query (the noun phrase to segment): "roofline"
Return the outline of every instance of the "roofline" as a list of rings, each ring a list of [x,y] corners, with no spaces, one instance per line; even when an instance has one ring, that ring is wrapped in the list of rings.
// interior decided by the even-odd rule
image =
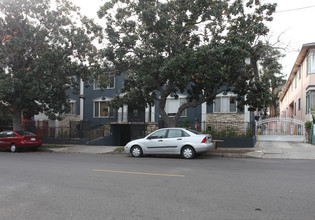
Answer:
[[[309,50],[310,49],[314,47],[315,50],[315,42],[311,43],[303,44],[301,49],[293,66],[288,79],[285,85],[284,90],[280,95],[279,99],[282,101],[289,88],[292,83],[293,79],[296,74],[298,69],[302,64],[302,63],[304,60],[306,55]]]

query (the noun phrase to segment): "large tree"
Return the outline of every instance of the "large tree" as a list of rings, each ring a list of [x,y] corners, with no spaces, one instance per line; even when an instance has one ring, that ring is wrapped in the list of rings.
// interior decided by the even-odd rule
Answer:
[[[271,117],[279,116],[279,100],[278,96],[282,89],[286,81],[282,72],[282,65],[278,62],[283,56],[278,49],[274,48],[275,47],[269,46],[265,51],[260,62],[262,67],[261,70],[261,81],[266,84],[266,88],[268,88],[269,93],[268,98],[264,103],[264,109],[265,115],[269,106],[269,113]]]
[[[21,115],[22,111],[30,115],[33,115],[39,112],[44,112],[52,119],[56,118],[58,114],[69,110],[68,99],[66,92],[67,89],[77,87],[77,83],[73,76],[79,75],[83,80],[88,80],[90,73],[98,73],[101,69],[100,60],[97,55],[97,49],[92,43],[102,39],[102,29],[93,23],[93,21],[83,16],[79,13],[79,9],[67,0],[0,0],[0,93],[1,101],[12,110],[14,129],[21,129]]]
[[[268,32],[265,22],[272,20],[272,14],[275,10],[276,4],[263,4],[258,0],[224,0],[220,1],[198,0],[171,0],[167,1],[151,0],[113,0],[104,4],[98,12],[99,17],[106,20],[106,31],[108,43],[103,55],[111,62],[113,70],[119,73],[126,72],[126,76],[122,90],[122,94],[112,103],[116,106],[126,103],[141,105],[151,105],[158,101],[158,111],[168,126],[175,126],[181,114],[186,108],[195,107],[205,102],[212,103],[215,97],[221,88],[232,88],[239,93],[240,97],[256,89],[256,83],[259,78],[256,65],[246,65],[244,60],[256,54],[254,48]],[[165,110],[166,103],[168,96],[178,97],[178,93],[187,94],[187,102],[180,106],[177,113],[174,117],[169,117]]]
[[[263,42],[259,42],[252,47],[251,60],[250,66],[254,72],[255,77],[243,83],[243,85],[236,88],[235,92],[245,95],[246,99],[241,100],[241,103],[249,105],[252,110],[263,110],[266,115],[267,109],[270,108],[270,116],[275,116],[278,111],[278,95],[282,87],[285,82],[283,73],[282,72],[282,66],[280,63],[280,59],[284,56],[281,53],[279,48],[274,45],[278,44],[271,45],[269,41]]]

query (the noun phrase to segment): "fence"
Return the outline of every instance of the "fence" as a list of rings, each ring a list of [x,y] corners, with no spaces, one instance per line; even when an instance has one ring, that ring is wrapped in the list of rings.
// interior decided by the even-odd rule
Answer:
[[[104,137],[106,133],[106,126],[103,125],[91,126],[89,121],[70,121],[68,126],[50,127],[47,122],[35,121],[31,121],[24,124],[24,130],[29,131],[45,138],[52,138],[75,139],[82,139],[91,140],[96,139],[100,137]]]
[[[204,132],[212,134],[212,136],[223,137],[251,137],[255,135],[254,133],[255,129],[255,123],[253,122],[234,122],[236,121],[230,122],[215,121],[203,122],[196,122],[182,121],[184,122],[180,122],[176,125],[179,127],[184,127],[193,129],[200,132]]]
[[[0,126],[0,132],[6,130],[11,130],[14,128],[11,126]]]

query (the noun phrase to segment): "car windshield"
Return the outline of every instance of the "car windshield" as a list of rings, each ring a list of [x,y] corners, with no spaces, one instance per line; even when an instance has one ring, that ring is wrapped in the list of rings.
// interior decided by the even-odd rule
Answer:
[[[16,133],[17,133],[21,136],[33,136],[36,134],[30,133],[32,132],[22,131],[16,131]]]

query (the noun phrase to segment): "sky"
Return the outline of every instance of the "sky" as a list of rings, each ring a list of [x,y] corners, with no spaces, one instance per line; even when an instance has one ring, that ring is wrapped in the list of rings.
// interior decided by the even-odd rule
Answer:
[[[280,61],[283,66],[283,73],[287,78],[290,74],[299,52],[303,44],[315,42],[315,30],[314,26],[315,10],[315,0],[261,0],[266,3],[277,3],[277,8],[273,22],[268,23],[268,27],[270,28],[270,38],[271,42],[275,42],[280,39],[281,52],[286,56]],[[96,13],[100,6],[106,2],[106,0],[72,0],[76,5],[80,6],[83,13],[87,16],[97,18]]]

